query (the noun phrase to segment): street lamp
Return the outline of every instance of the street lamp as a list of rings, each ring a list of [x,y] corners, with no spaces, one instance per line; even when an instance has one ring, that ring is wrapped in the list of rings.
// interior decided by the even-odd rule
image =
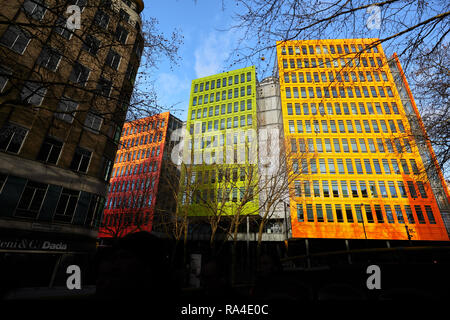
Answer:
[[[364,217],[362,211],[363,206],[364,208],[364,204],[361,204],[361,214],[363,229],[365,237],[365,240],[367,240],[366,229],[365,231]]]
[[[280,200],[279,203],[282,202],[284,207],[284,211],[285,231],[285,239],[286,253],[287,255],[288,245],[288,229],[287,212],[287,207],[289,207],[289,203],[288,205],[284,200]]]
[[[413,235],[410,234],[415,232],[414,231],[414,230],[409,228],[408,225],[405,224],[405,227],[407,235],[409,242],[410,246],[412,244],[411,240],[413,236]]]
[[[287,213],[287,207],[289,207],[289,204],[286,203],[282,200],[278,201],[281,202],[282,202],[284,206],[284,210],[285,226],[285,235],[287,241],[288,238],[288,230]]]

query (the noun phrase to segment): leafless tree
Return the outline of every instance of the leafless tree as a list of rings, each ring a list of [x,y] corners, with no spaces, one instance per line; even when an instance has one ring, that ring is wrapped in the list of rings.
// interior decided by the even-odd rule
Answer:
[[[159,104],[153,76],[160,60],[166,58],[173,64],[178,62],[178,49],[183,40],[180,32],[176,30],[167,37],[158,28],[158,21],[153,17],[143,18],[142,23],[136,22],[133,26],[125,20],[129,19],[126,14],[120,16],[121,23],[115,23],[119,14],[115,4],[109,0],[80,1],[68,0],[14,0],[2,2],[3,9],[0,15],[1,42],[0,51],[0,77],[8,79],[8,84],[0,94],[0,111],[8,115],[18,109],[30,110],[37,115],[36,119],[49,119],[56,111],[59,117],[69,117],[81,127],[91,129],[86,123],[84,114],[89,113],[102,118],[104,130],[98,132],[118,141],[123,122],[159,113],[163,107]],[[70,4],[77,4],[81,9],[81,25],[79,29],[70,29],[66,23],[71,16],[67,9]],[[75,99],[79,108],[58,108],[58,103],[68,105]],[[89,59],[81,60],[81,51],[89,52]],[[27,50],[15,44],[26,41]],[[19,39],[13,44],[10,38],[15,36]],[[22,54],[24,59],[16,59],[17,53]],[[82,51],[73,49],[80,44]],[[56,127],[58,122],[52,121],[51,126]],[[136,38],[130,36],[136,33]]]
[[[380,38],[373,45],[382,43],[384,47],[397,52],[402,59],[408,63],[419,54],[419,49],[425,44],[433,51],[444,41],[449,31],[449,25],[450,5],[441,1],[405,0],[370,1],[356,0],[312,1],[292,0],[236,0],[237,9],[234,17],[236,22],[230,28],[242,36],[230,60],[236,62],[249,61],[258,65],[260,72],[272,67],[274,54],[275,42],[280,41],[306,39],[351,38]],[[265,56],[264,63],[260,60]]]
[[[169,238],[174,240],[172,256],[172,262],[174,262],[177,255],[177,249],[182,241],[183,247],[183,267],[187,262],[187,248],[188,234],[190,222],[189,209],[189,204],[195,193],[198,188],[198,184],[190,178],[192,174],[192,168],[183,163],[178,166],[169,159],[165,160],[161,170],[160,185],[159,193],[164,193],[170,197],[174,203],[170,210],[166,210],[158,208],[154,221],[153,230],[163,232]]]
[[[153,192],[151,188],[145,189],[144,181],[137,183],[132,182],[132,191],[118,200],[116,198],[114,212],[108,214],[103,216],[103,221],[101,225],[101,236],[116,239],[124,237],[127,234],[145,230],[152,222],[153,218],[153,214],[150,213],[147,207],[147,199],[152,196]]]
[[[420,140],[424,142],[429,141],[433,146],[438,162],[441,166],[444,172],[448,174],[450,159],[450,103],[449,99],[450,77],[449,64],[450,66],[449,43],[445,43],[438,46],[433,52],[429,49],[420,53],[416,59],[414,71],[412,74],[412,81],[414,85],[414,96],[423,120],[427,134],[420,135]]]

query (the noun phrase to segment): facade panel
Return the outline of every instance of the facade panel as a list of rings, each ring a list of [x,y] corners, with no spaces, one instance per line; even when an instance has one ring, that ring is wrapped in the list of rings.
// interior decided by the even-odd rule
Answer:
[[[448,240],[448,236],[415,139],[386,57],[381,46],[368,47],[377,39],[345,39],[341,40],[312,40],[277,42],[277,53],[284,128],[287,147],[292,152],[289,160],[294,161],[299,155],[296,148],[304,148],[310,155],[306,164],[308,175],[302,177],[300,193],[290,195],[291,207],[292,234],[294,238],[408,239],[408,234],[415,240]]]
[[[191,216],[207,216],[212,214],[221,216],[234,215],[253,215],[258,214],[258,195],[253,193],[256,189],[253,184],[258,180],[257,153],[257,120],[255,67],[253,66],[197,79],[192,81],[183,158],[183,163],[181,167],[181,191],[183,195],[183,205],[190,205],[189,212]]]
[[[112,173],[109,192],[99,236],[100,238],[121,237],[133,231],[152,231],[155,208],[159,197],[158,193],[163,160],[170,151],[168,144],[168,139],[172,129],[181,127],[181,122],[167,112],[148,117],[125,123],[123,130],[118,151]]]

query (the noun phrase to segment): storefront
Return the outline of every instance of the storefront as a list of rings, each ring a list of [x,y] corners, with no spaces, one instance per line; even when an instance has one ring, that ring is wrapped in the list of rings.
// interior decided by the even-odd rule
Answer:
[[[85,284],[93,284],[94,280],[94,257],[96,250],[96,239],[87,237],[49,232],[45,232],[13,230],[8,230],[2,229],[0,232],[0,278],[1,290],[0,295],[6,294],[12,290],[19,288],[32,287],[48,287],[65,286],[66,280],[68,276],[66,272],[68,265],[77,265],[81,268],[82,282]]]

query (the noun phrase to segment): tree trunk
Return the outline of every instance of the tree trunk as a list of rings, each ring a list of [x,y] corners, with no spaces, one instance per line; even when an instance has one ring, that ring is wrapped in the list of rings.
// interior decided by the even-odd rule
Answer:
[[[236,259],[237,254],[236,250],[237,244],[236,240],[233,240],[232,247],[232,255],[231,274],[231,284],[234,285],[236,281]]]
[[[238,227],[239,225],[236,220],[235,223],[233,233],[232,255],[232,264],[231,269],[232,267],[231,274],[231,281],[232,285],[234,285],[236,281],[237,258],[237,239]]]
[[[187,242],[188,228],[188,224],[186,224],[184,228],[184,232],[183,247],[183,268],[185,268],[187,263]]]
[[[212,253],[214,257],[215,251],[215,241],[214,241],[217,230],[217,227],[211,227],[211,231],[210,244],[210,248],[212,252]]]
[[[177,252],[178,251],[177,248],[179,245],[179,239],[175,239],[174,244],[172,250],[172,252],[170,262],[171,267],[174,268],[176,267],[175,264]]]

